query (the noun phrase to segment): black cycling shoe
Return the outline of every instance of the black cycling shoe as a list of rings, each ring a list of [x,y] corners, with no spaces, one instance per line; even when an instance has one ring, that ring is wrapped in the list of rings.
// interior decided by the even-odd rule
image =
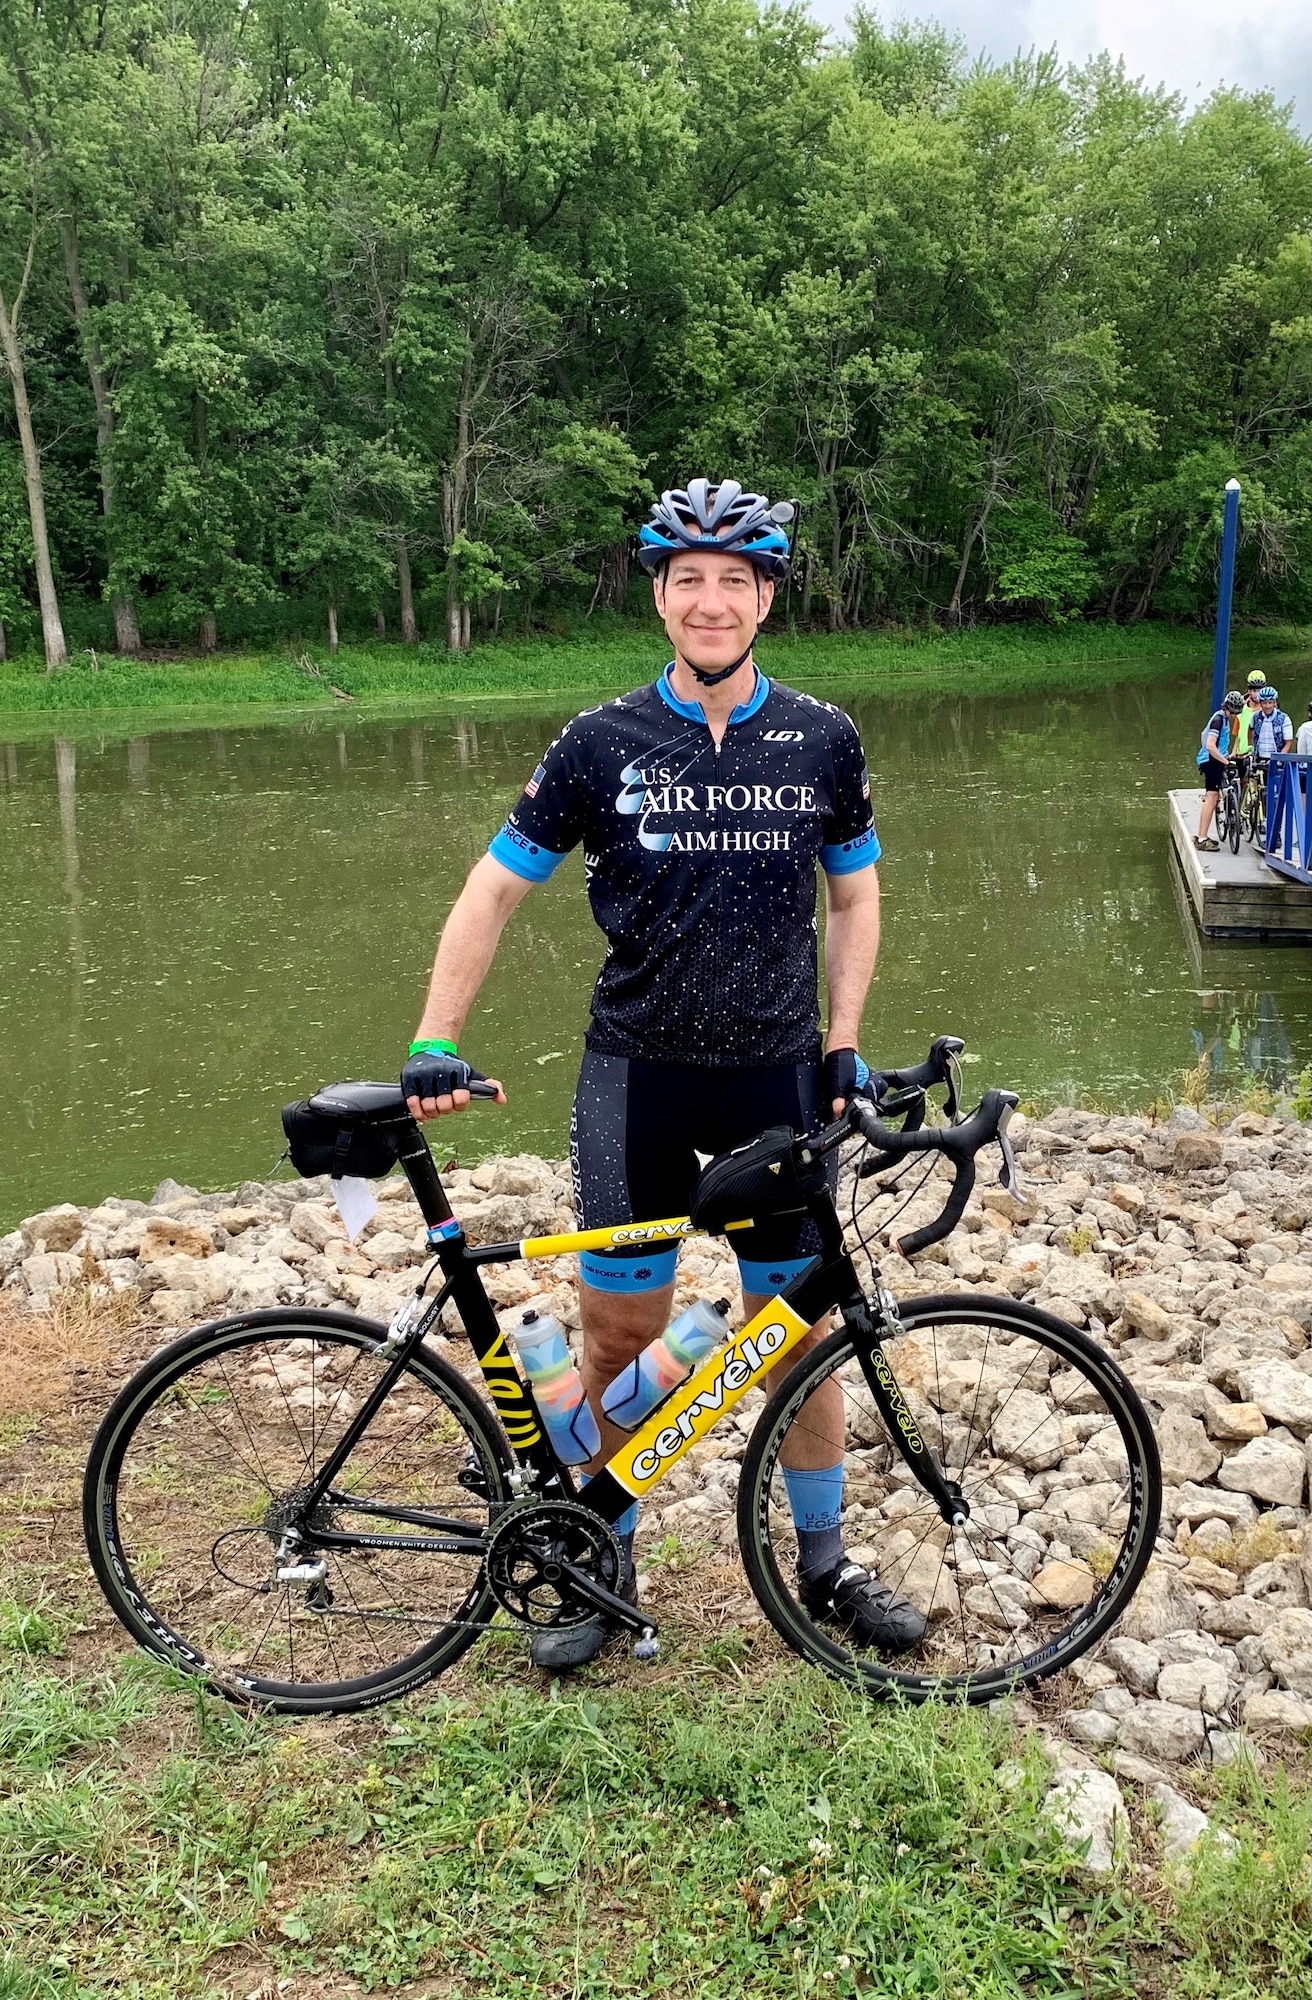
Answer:
[[[874,1648],[884,1653],[902,1653],[919,1646],[928,1631],[928,1621],[910,1601],[899,1596],[862,1565],[845,1558],[822,1578],[799,1577],[799,1595],[803,1606],[811,1615],[841,1628],[858,1645]]]
[[[596,1657],[616,1627],[606,1618],[599,1615],[577,1625],[560,1628],[546,1628],[535,1633],[529,1655],[533,1665],[554,1673],[570,1671],[586,1664]],[[632,1572],[616,1594],[635,1607],[638,1603],[636,1574]]]

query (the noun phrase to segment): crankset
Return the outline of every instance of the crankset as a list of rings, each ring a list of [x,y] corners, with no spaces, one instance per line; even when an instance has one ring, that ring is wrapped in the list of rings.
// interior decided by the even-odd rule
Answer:
[[[654,1657],[657,1631],[646,1614],[617,1594],[624,1567],[623,1551],[610,1526],[584,1506],[567,1500],[542,1500],[511,1509],[494,1528],[487,1544],[486,1573],[489,1587],[497,1603],[519,1622],[537,1629],[574,1627],[599,1614],[638,1635],[640,1657]]]

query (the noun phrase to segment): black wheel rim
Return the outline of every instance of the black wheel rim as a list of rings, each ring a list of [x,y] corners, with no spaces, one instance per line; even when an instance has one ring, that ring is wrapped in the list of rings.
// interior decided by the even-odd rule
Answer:
[[[451,1380],[417,1357],[333,1484],[340,1499],[311,1519],[301,1557],[327,1570],[322,1580],[279,1584],[274,1550],[296,1499],[385,1364],[375,1352],[381,1330],[305,1321],[297,1325],[220,1325],[194,1336],[126,1389],[107,1417],[89,1471],[86,1515],[91,1553],[116,1610],[143,1644],[235,1695],[291,1706],[341,1707],[388,1697],[431,1675],[475,1638],[493,1612],[478,1558],[431,1551],[325,1548],[315,1530],[388,1535],[484,1534],[490,1501],[456,1480],[473,1459],[494,1502],[505,1495],[497,1444]],[[451,1525],[444,1531],[373,1513],[400,1505]]]
[[[822,1363],[823,1350],[797,1370],[798,1386],[781,1391],[778,1410],[765,1418],[769,1446],[748,1456],[752,1475],[739,1528],[755,1545],[770,1602],[764,1605],[787,1640],[828,1672],[917,1699],[942,1691],[982,1701],[1055,1672],[1085,1651],[1122,1612],[1150,1556],[1160,1505],[1159,1474],[1151,1430],[1131,1387],[1115,1363],[1059,1323],[1002,1302],[975,1305],[965,1295],[959,1300],[916,1301],[906,1314],[906,1334],[884,1350],[925,1434],[973,1507],[966,1529],[951,1529],[907,1472],[877,1417],[848,1342],[831,1343],[847,1361]],[[779,1463],[786,1430],[803,1421],[821,1379],[842,1382],[847,1422],[844,1539],[849,1554],[932,1617],[925,1646],[896,1659],[860,1645],[804,1610],[797,1595],[793,1533]],[[999,1351],[981,1347],[1003,1333],[1017,1363],[1019,1341],[1058,1356],[1060,1371],[1049,1368],[1049,1417],[1056,1405],[1051,1378],[1061,1373],[1056,1396],[1083,1404],[1082,1449],[1096,1438],[1103,1476],[1056,1490],[1094,1496],[1030,1530],[1045,1545],[1041,1557],[1016,1531],[1042,1510],[1019,1505],[985,1513],[1008,1495],[998,1486],[1003,1458],[1042,1457],[1019,1424],[1006,1431],[1006,1413],[1035,1382],[1014,1365],[1012,1389],[983,1416],[965,1360],[971,1344],[946,1340],[953,1327],[973,1338],[983,1380]],[[922,1367],[918,1384],[909,1380],[907,1339],[918,1334],[931,1367],[937,1338],[940,1373],[937,1396]],[[1034,1601],[1035,1582],[1041,1594],[1081,1594],[1081,1604],[1061,1610]],[[1004,1454],[997,1451],[993,1425],[1012,1441]],[[1070,1518],[1107,1509],[1101,1523]],[[880,1495],[880,1519],[872,1521],[868,1501]],[[938,1406],[944,1395],[957,1406],[953,1415]],[[1048,1468],[1060,1477],[1067,1451]],[[912,1542],[898,1540],[898,1519]],[[981,1450],[970,1450],[972,1427]]]

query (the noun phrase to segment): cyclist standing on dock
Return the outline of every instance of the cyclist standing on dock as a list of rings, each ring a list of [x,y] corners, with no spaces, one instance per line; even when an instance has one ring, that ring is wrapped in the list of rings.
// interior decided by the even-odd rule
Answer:
[[[1233,761],[1230,752],[1232,737],[1238,719],[1244,708],[1244,697],[1236,690],[1226,694],[1221,708],[1213,713],[1202,732],[1202,743],[1197,758],[1204,789],[1204,796],[1194,846],[1205,851],[1218,851],[1219,843],[1209,832],[1216,810],[1225,766]]]
[[[879,943],[878,844],[859,733],[841,710],[765,678],[753,661],[753,645],[788,568],[791,511],[739,486],[696,479],[662,495],[641,532],[639,554],[675,656],[655,682],[576,717],[549,748],[452,909],[439,941],[426,1008],[401,1079],[412,1111],[420,1119],[466,1108],[472,1071],[457,1053],[457,1040],[510,915],[534,883],[546,880],[574,846],[582,844],[591,909],[607,940],[570,1128],[580,1227],[612,1226],[686,1213],[702,1155],[736,1147],[773,1124],[811,1131],[840,1109],[869,1074],[857,1053],[858,1029]],[[927,1626],[918,1610],[845,1555],[841,1530],[844,1430],[841,1392],[833,1382],[815,1393],[780,1454],[796,1530],[803,1601],[864,1644],[895,1653],[918,1644]],[[677,1247],[581,1256],[582,1375],[602,1433],[601,1465],[624,1436],[602,1417],[600,1393],[669,1323]],[[745,1310],[750,1317],[811,1261],[810,1225],[793,1217],[737,1240]],[[600,1619],[535,1637],[534,1662],[555,1670],[580,1665],[600,1651],[607,1629]],[[828,1031],[821,1050],[814,904],[816,864],[826,878]],[[630,1557],[626,1591],[632,1599],[635,1507],[616,1525]]]

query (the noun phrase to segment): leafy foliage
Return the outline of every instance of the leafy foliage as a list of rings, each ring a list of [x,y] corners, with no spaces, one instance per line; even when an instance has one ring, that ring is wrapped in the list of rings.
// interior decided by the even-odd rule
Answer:
[[[445,632],[448,645],[560,611],[627,608],[631,533],[653,488],[705,468],[802,499],[799,573],[782,615],[837,631],[889,620],[1206,618],[1214,598],[1219,493],[1233,473],[1245,483],[1238,608],[1301,619],[1310,605],[1308,149],[1269,96],[1224,91],[1191,114],[1104,58],[1065,72],[1047,55],[991,67],[931,24],[892,26],[858,8],[846,44],[829,46],[804,11],[747,0],[403,0],[289,8],[279,0],[39,0],[0,12],[0,278],[13,292],[34,242],[20,340],[66,622],[98,647],[129,605],[148,641],[289,636],[330,611],[346,631]],[[33,558],[11,412],[0,416],[0,616],[17,642],[35,631]]]

